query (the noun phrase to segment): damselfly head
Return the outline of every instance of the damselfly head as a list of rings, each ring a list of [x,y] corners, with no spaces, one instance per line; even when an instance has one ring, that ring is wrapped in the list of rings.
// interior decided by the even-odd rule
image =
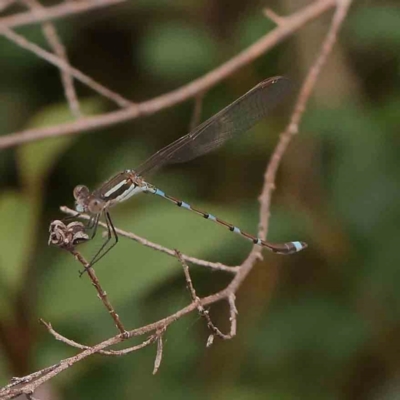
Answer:
[[[73,193],[75,200],[77,200],[84,199],[88,197],[90,192],[89,191],[88,187],[83,185],[77,185],[74,189]]]
[[[82,212],[86,211],[86,207],[85,207],[88,197],[90,193],[89,188],[83,185],[79,185],[75,187],[73,191],[73,195],[75,199],[75,210],[78,212]]]

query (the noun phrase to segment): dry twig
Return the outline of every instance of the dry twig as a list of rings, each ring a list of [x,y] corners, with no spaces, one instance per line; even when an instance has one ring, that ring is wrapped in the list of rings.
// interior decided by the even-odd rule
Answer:
[[[139,350],[155,342],[159,338],[159,334],[152,335],[146,340],[138,345],[133,346],[122,350],[101,350],[97,353],[104,355],[109,356],[123,356],[135,351]],[[55,331],[51,324],[46,322],[42,319],[39,321],[45,326],[48,331],[55,339],[60,341],[70,346],[83,350],[90,349],[90,346],[83,345],[72,340],[67,338],[59,333]]]
[[[156,333],[157,339],[157,350],[153,371],[153,375],[155,375],[158,371],[161,364],[163,352],[163,335],[166,331],[166,327],[164,327]]]
[[[81,0],[78,2],[76,1],[66,2],[53,6],[49,7],[36,13],[30,12],[19,13],[19,14],[6,17],[0,19],[0,26],[4,26],[11,28],[33,24],[42,23],[46,21],[50,21],[69,16],[82,14],[83,13],[95,9],[109,6],[124,2],[127,0]],[[11,2],[11,0],[6,1]]]
[[[263,11],[264,15],[272,21],[277,25],[281,25],[285,23],[285,21],[284,17],[281,17],[275,13],[272,9],[268,8],[265,8]]]

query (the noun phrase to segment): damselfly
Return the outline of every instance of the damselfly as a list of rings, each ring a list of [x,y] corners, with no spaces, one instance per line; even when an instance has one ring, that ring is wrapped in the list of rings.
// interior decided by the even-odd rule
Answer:
[[[91,216],[87,228],[93,228],[92,239],[94,236],[100,219],[103,215],[107,226],[107,239],[93,258],[90,265],[92,265],[105,255],[118,241],[118,236],[115,230],[110,214],[110,208],[128,199],[134,195],[142,192],[154,194],[168,200],[180,207],[191,211],[207,219],[226,227],[232,232],[236,233],[258,245],[278,254],[290,254],[298,252],[308,246],[305,242],[295,241],[283,243],[271,243],[248,233],[229,223],[222,220],[211,214],[200,210],[184,202],[166,194],[161,190],[144,180],[143,176],[168,164],[185,162],[207,153],[219,147],[229,139],[243,134],[268,114],[271,109],[280,102],[290,87],[287,79],[282,77],[273,77],[263,81],[234,102],[187,134],[156,153],[135,170],[126,170],[117,174],[91,193],[86,186],[80,185],[75,187],[74,192],[76,203],[75,209],[80,213],[85,212]],[[107,246],[114,237],[114,241],[108,248]]]

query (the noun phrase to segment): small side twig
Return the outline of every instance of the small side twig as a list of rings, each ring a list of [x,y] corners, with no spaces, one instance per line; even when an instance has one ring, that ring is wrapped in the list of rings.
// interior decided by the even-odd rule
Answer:
[[[155,375],[158,371],[161,364],[163,353],[163,334],[164,334],[166,330],[166,326],[156,332],[157,338],[157,351],[152,374]]]
[[[137,345],[121,350],[101,350],[97,353],[108,356],[123,356],[135,351],[139,350],[155,342],[159,337],[158,333],[151,335],[148,339],[141,343]],[[90,347],[76,342],[72,340],[67,338],[56,331],[54,329],[51,324],[46,322],[41,318],[40,321],[54,338],[72,347],[78,348],[83,350],[90,349]]]
[[[272,9],[268,8],[264,8],[266,9],[263,9],[263,14],[272,21],[278,26],[283,25],[285,21],[285,17],[282,17],[275,13]]]
[[[190,274],[188,264],[184,260],[181,253],[177,250],[174,251],[183,268],[188,289],[189,289],[193,303],[196,305],[199,315],[205,319],[207,323],[207,327],[213,332],[209,337],[207,341],[207,348],[213,343],[214,336],[220,337],[221,339],[228,340],[232,339],[236,334],[236,327],[237,325],[236,320],[237,310],[235,304],[235,296],[233,292],[228,296],[228,300],[230,309],[230,320],[231,326],[229,334],[225,334],[218,329],[212,321],[208,310],[204,308],[201,303],[200,299],[197,295],[195,290],[193,284]]]

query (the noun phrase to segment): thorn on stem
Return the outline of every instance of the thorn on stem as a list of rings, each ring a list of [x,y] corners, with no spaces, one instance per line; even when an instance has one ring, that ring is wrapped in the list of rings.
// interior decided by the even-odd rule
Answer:
[[[266,9],[263,9],[263,14],[272,21],[278,26],[280,26],[284,24],[285,20],[285,18],[278,15],[272,10],[268,8],[264,8]]]

